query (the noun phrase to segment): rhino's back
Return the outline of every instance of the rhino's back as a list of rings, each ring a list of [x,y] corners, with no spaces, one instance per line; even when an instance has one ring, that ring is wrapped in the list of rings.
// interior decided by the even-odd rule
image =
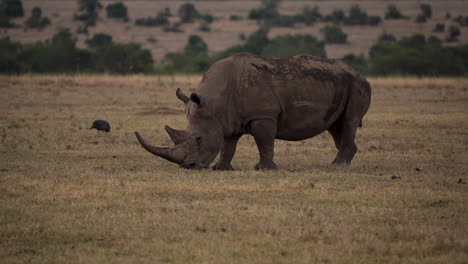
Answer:
[[[248,113],[265,112],[265,109],[271,109],[268,113],[277,114],[278,126],[278,138],[290,140],[299,140],[311,137],[324,131],[337,119],[345,107],[348,94],[348,87],[359,74],[345,63],[339,60],[324,59],[308,55],[300,55],[287,58],[275,59],[263,58],[248,54],[237,55],[240,75],[239,89],[244,98],[252,104],[244,105]]]

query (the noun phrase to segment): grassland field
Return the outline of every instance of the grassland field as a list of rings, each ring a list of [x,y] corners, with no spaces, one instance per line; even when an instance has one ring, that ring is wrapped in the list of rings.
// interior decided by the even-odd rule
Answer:
[[[148,0],[122,1],[127,6],[130,19],[128,23],[106,17],[105,6],[119,1],[100,0],[104,8],[100,11],[98,21],[95,27],[89,27],[89,35],[83,34],[75,34],[81,24],[73,19],[78,10],[77,0],[22,0],[26,16],[13,20],[20,27],[0,30],[0,38],[7,37],[23,43],[32,43],[49,39],[59,30],[68,28],[77,38],[79,47],[86,47],[85,40],[97,33],[103,33],[110,34],[115,42],[135,42],[150,50],[157,64],[165,62],[164,57],[168,52],[181,52],[186,44],[188,37],[192,34],[196,34],[202,37],[207,44],[209,53],[219,52],[243,42],[239,37],[240,34],[249,35],[260,27],[255,21],[244,19],[240,21],[229,21],[229,15],[237,15],[247,18],[249,11],[260,6],[260,1],[248,0],[224,1],[208,0],[200,1]],[[325,48],[328,58],[340,58],[349,53],[367,55],[371,47],[377,43],[379,36],[385,32],[393,35],[398,39],[418,33],[428,37],[432,35],[444,40],[448,34],[448,30],[451,25],[460,26],[451,20],[457,16],[468,14],[468,2],[464,0],[429,0],[425,1],[411,0],[394,0],[382,1],[364,0],[360,1],[350,0],[306,0],[288,1],[284,0],[281,4],[279,10],[281,14],[295,14],[300,12],[304,6],[319,6],[321,14],[329,14],[335,9],[341,9],[347,12],[352,5],[358,4],[370,15],[378,15],[383,19],[388,5],[394,3],[404,15],[409,16],[410,20],[385,20],[378,26],[342,26],[343,31],[348,34],[348,44],[327,44]],[[182,33],[164,32],[161,27],[141,27],[134,24],[136,19],[150,16],[154,17],[160,9],[169,7],[173,14],[177,14],[178,7],[186,2],[192,2],[200,12],[214,15],[216,19],[211,25],[211,32],[200,32],[200,22],[181,25]],[[294,27],[275,27],[270,30],[269,37],[273,38],[280,35],[291,34],[310,34],[319,39],[324,39],[320,31],[327,23],[320,22],[309,26],[299,24]],[[43,15],[50,18],[52,25],[42,30],[27,29],[24,24],[35,6],[41,7]],[[431,4],[433,12],[432,17],[425,23],[414,23],[415,18],[420,11],[421,2]],[[450,45],[464,44],[468,43],[468,27],[460,27],[461,34],[458,42],[443,44]],[[432,32],[437,23],[445,23],[446,31],[441,33]],[[180,18],[173,16],[170,22],[176,22]],[[451,19],[446,18],[447,12],[451,15]]]
[[[186,125],[183,105],[174,95],[178,86],[186,92],[192,91],[200,79],[199,75],[152,76],[53,75],[0,76],[0,263],[468,263],[468,110],[468,79],[424,78],[372,78],[373,101],[357,137],[358,153],[350,167],[334,167],[330,165],[336,153],[331,137],[326,133],[308,140],[298,142],[276,141],[277,171],[253,171],[258,158],[257,149],[251,136],[242,137],[233,161],[234,171],[224,172],[207,170],[188,171],[150,154],[140,147],[132,132],[139,130],[155,145],[170,145],[171,141],[162,127],[167,124],[182,129]],[[106,133],[88,129],[95,119],[105,119],[111,123],[111,133]]]

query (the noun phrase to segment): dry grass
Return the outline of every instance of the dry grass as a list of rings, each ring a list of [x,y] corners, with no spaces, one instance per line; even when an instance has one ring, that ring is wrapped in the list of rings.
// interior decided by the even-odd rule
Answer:
[[[139,147],[132,133],[137,128],[155,144],[167,145],[171,142],[162,128],[165,123],[181,129],[185,123],[182,105],[174,95],[175,88],[182,87],[185,91],[196,86],[201,76],[148,77],[140,76],[34,76],[2,77],[0,81],[0,258],[2,263],[229,263],[420,263],[465,263],[468,258],[467,199],[467,184],[458,184],[459,178],[467,183],[468,159],[468,79],[432,79],[386,78],[372,79],[373,103],[357,138],[359,151],[350,168],[334,168],[329,165],[336,152],[327,133],[303,142],[276,142],[276,160],[280,170],[272,172],[259,172],[252,170],[258,155],[251,136],[242,137],[233,165],[237,170],[232,172],[187,171],[151,155]],[[94,119],[106,119],[112,124],[111,134],[87,129]]]
[[[237,14],[247,18],[249,10],[259,6],[261,2],[252,0],[240,1],[178,1],[168,0],[162,1],[141,0],[137,1],[124,1],[128,7],[131,23],[125,23],[106,18],[105,10],[101,11],[100,18],[96,27],[90,29],[90,35],[102,32],[112,35],[115,41],[122,42],[137,42],[151,51],[157,63],[161,63],[166,53],[182,51],[190,34],[198,34],[207,42],[210,52],[217,52],[242,42],[239,38],[240,33],[248,35],[258,29],[258,25],[253,21],[245,20],[233,22],[228,19],[231,14]],[[421,33],[427,36],[434,35],[442,39],[446,39],[446,33],[436,33],[432,32],[436,23],[440,22],[445,23],[447,28],[454,23],[444,17],[449,12],[453,17],[468,14],[468,5],[465,1],[455,0],[435,0],[423,1],[433,6],[433,18],[423,24],[413,23],[414,19],[419,12],[420,1],[383,1],[365,0],[361,1],[345,0],[310,1],[301,0],[297,1],[283,1],[280,7],[281,14],[296,14],[306,5],[312,6],[317,5],[323,14],[327,14],[336,9],[348,10],[351,5],[358,4],[365,9],[369,15],[378,15],[383,18],[387,6],[393,3],[406,15],[411,16],[412,20],[396,21],[384,21],[379,27],[361,26],[344,26],[343,29],[348,35],[349,44],[340,44],[326,45],[326,51],[329,58],[340,58],[349,53],[366,54],[384,31],[393,34],[399,38],[417,33]],[[73,21],[73,16],[77,11],[77,0],[23,0],[26,16],[15,20],[15,23],[22,25],[29,15],[33,7],[39,6],[43,9],[43,14],[51,19],[53,25],[41,31],[20,28],[4,30],[0,30],[0,37],[8,36],[12,39],[27,43],[48,39],[60,29],[69,28],[74,33],[80,24]],[[177,13],[178,7],[185,2],[192,2],[200,11],[210,13],[219,18],[212,26],[212,32],[198,32],[199,23],[187,24],[182,27],[185,33],[165,33],[159,28],[134,26],[134,19],[156,15],[157,11],[165,7],[170,7],[173,13]],[[270,33],[270,37],[285,34],[312,34],[318,38],[322,38],[320,31],[324,24],[318,23],[312,26],[298,25],[294,28],[274,28]],[[460,43],[468,43],[468,27],[461,27]],[[77,35],[79,47],[85,47],[84,40],[90,36],[82,35]],[[157,43],[149,42],[148,38],[157,38]],[[106,5],[116,1],[106,1],[102,3]]]

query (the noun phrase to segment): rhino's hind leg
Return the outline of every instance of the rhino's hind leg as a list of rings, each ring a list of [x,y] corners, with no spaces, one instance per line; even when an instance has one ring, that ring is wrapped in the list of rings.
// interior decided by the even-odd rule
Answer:
[[[328,131],[330,132],[334,140],[336,148],[338,149],[338,153],[336,157],[333,162],[333,164],[350,164],[355,155],[357,151],[357,147],[354,141],[355,140],[356,132],[359,124],[349,123],[345,121],[332,126]]]
[[[260,157],[260,161],[256,164],[255,168],[256,170],[273,169],[277,169],[277,165],[273,162],[274,150],[274,141],[276,136],[277,126],[276,121],[268,119],[264,119],[260,120],[255,120],[250,123],[250,133],[254,138],[256,142],[259,151]]]
[[[225,136],[222,151],[221,149],[220,160],[211,168],[214,170],[233,170],[232,166],[230,164],[235,153],[237,144],[240,137],[241,136],[234,136],[232,137],[226,137]]]

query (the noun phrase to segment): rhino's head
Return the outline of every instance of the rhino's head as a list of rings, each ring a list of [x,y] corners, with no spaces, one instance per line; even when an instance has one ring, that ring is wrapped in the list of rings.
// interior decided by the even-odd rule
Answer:
[[[223,141],[223,136],[221,124],[214,116],[202,98],[194,92],[190,97],[185,96],[178,88],[176,96],[185,103],[187,110],[188,125],[186,130],[177,130],[167,126],[165,128],[175,145],[174,147],[163,148],[152,146],[145,141],[138,132],[135,132],[137,138],[143,147],[148,151],[167,160],[178,164],[187,169],[197,169],[208,168],[222,147]]]

